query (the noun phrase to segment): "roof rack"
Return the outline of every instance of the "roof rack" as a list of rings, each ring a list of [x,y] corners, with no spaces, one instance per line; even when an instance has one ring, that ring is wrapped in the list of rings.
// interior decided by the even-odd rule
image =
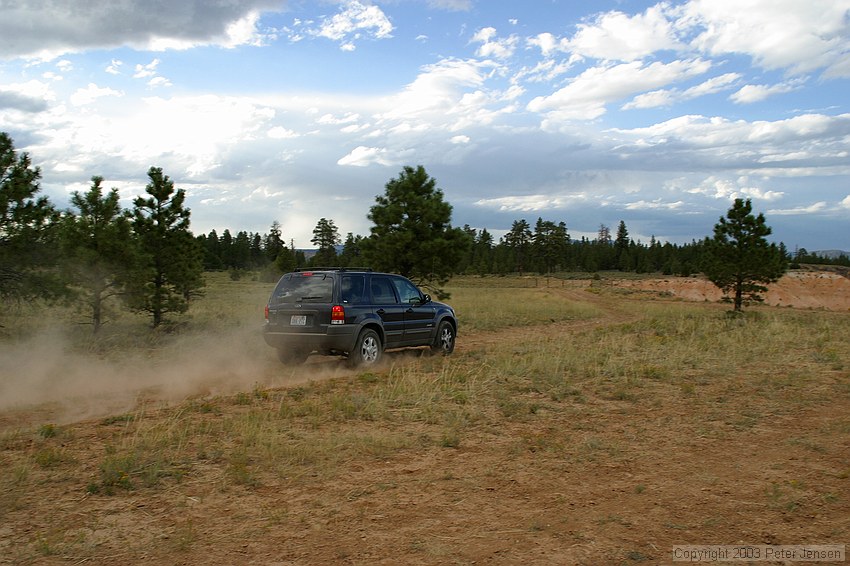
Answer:
[[[292,271],[296,272],[319,271],[362,271],[371,272],[374,270],[369,267],[326,267],[318,266],[316,267],[304,267],[296,268]]]

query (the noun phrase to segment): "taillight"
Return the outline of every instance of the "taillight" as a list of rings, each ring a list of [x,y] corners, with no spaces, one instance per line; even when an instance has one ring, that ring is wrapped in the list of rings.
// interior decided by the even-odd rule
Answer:
[[[345,316],[344,307],[340,305],[333,305],[331,313],[331,324],[345,324]]]
[[[269,308],[268,303],[265,307],[264,312],[265,321],[268,322],[269,320]]]

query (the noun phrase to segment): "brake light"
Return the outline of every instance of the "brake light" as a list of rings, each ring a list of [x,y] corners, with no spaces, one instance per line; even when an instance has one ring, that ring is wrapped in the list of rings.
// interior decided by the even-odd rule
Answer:
[[[345,316],[344,307],[340,305],[333,305],[331,313],[331,324],[345,324]]]
[[[269,308],[268,304],[266,304],[264,309],[264,313],[265,321],[268,322],[269,320]]]

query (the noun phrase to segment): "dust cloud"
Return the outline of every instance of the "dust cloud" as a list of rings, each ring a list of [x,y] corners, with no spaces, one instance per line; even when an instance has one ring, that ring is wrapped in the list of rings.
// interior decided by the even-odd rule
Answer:
[[[170,404],[191,398],[231,394],[257,387],[275,387],[331,377],[345,372],[337,361],[311,361],[308,366],[288,367],[279,363],[273,350],[264,344],[258,328],[242,328],[232,332],[212,334],[191,334],[169,337],[166,344],[151,351],[134,348],[125,355],[112,354],[108,358],[72,350],[68,337],[55,330],[26,340],[12,343],[0,343],[0,411],[5,414],[0,424],[36,420],[60,424],[128,412],[142,403]]]

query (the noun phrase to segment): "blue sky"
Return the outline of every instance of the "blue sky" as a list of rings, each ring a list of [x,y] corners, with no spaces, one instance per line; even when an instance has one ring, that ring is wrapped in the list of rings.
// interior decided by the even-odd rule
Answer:
[[[735,198],[750,198],[789,249],[850,249],[850,0],[565,1],[403,0],[372,1],[190,0],[160,3],[154,12],[146,1],[9,0],[0,19],[0,127],[41,167],[43,192],[64,208],[72,191],[86,191],[94,174],[119,190],[126,208],[144,188],[148,167],[159,166],[187,193],[194,233],[229,230],[266,233],[275,219],[297,247],[309,247],[313,228],[321,217],[332,219],[341,233],[369,234],[368,207],[405,165],[424,165],[454,208],[452,224],[486,228],[499,237],[519,218],[565,221],[572,237],[594,237],[601,223],[614,229],[623,219],[633,239],[684,243],[707,236]]]

